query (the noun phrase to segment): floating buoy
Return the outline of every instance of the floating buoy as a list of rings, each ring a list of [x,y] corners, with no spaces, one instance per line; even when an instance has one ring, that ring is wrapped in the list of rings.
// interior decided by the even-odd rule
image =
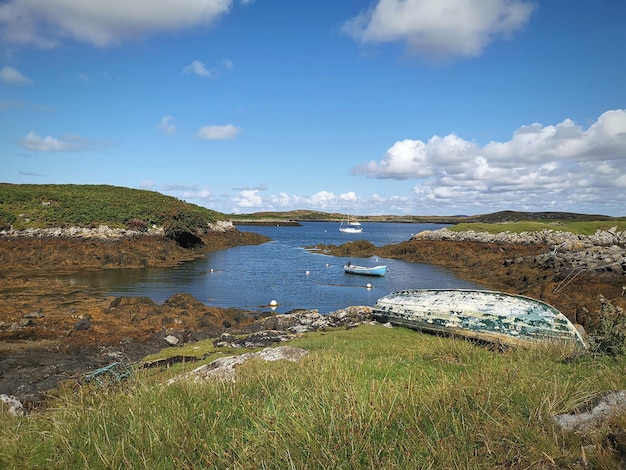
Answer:
[[[369,283],[366,285],[367,289],[371,289],[373,287],[372,284]]]
[[[278,304],[279,303],[275,300],[271,300],[270,302],[270,306],[277,306]]]
[[[211,273],[215,271],[214,270],[212,267],[210,270]]]
[[[307,276],[311,273],[307,270],[305,273]]]

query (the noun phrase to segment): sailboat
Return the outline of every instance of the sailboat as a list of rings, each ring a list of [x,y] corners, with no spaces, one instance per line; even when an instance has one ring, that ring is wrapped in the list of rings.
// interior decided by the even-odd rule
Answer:
[[[361,225],[358,221],[354,220],[350,221],[349,213],[346,218],[341,222],[340,226],[339,231],[346,233],[361,233],[363,229]]]

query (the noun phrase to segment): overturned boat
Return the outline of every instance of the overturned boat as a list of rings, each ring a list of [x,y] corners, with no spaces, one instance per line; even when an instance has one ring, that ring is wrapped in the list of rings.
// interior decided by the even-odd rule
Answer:
[[[486,341],[514,345],[549,340],[569,342],[583,348],[587,347],[579,330],[557,309],[541,301],[527,297],[499,292],[476,290],[444,289],[428,290],[408,290],[392,293],[379,299],[373,310],[373,315],[376,320],[420,330],[444,333],[474,338]]]

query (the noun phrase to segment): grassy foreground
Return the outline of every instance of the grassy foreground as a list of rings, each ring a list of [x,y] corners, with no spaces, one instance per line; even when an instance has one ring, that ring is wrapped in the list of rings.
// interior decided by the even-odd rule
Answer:
[[[66,392],[47,411],[20,418],[0,417],[0,468],[63,468],[116,469],[126,468],[333,469],[373,468],[378,469],[617,468],[617,458],[610,447],[607,429],[590,435],[565,434],[552,423],[552,416],[569,411],[606,391],[626,388],[626,360],[584,355],[570,361],[572,351],[553,345],[496,352],[465,341],[423,334],[401,328],[388,329],[381,326],[363,326],[350,330],[337,330],[308,334],[289,343],[311,351],[300,362],[248,362],[237,369],[237,383],[181,383],[165,386],[166,378],[196,367],[199,363],[179,365],[165,371],[138,371],[132,380],[108,389],[83,386]],[[208,342],[192,345],[202,354],[206,349],[214,354],[237,354],[244,351],[214,351]],[[613,424],[624,429],[626,419],[623,415]]]

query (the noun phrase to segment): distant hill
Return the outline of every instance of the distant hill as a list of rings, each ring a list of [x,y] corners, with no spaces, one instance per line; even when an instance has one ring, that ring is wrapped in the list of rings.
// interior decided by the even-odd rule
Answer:
[[[564,212],[527,212],[505,211],[495,212],[495,213],[473,216],[469,216],[464,219],[465,222],[481,222],[486,223],[513,222],[527,220],[569,220],[586,221],[611,220],[615,218],[603,215],[583,214]]]
[[[603,215],[594,215],[563,212],[531,212],[501,211],[496,213],[467,216],[463,215],[447,216],[427,216],[409,215],[399,216],[393,215],[371,216],[364,216],[354,215],[358,220],[364,222],[428,223],[447,223],[451,224],[476,222],[491,223],[516,222],[526,220],[575,220],[580,221],[595,220],[612,220],[616,218]],[[306,210],[295,210],[297,211],[274,212],[261,212],[246,214],[233,214],[229,216],[234,223],[273,221],[291,221],[295,222],[310,221],[339,221],[346,216],[340,213],[329,213]]]
[[[11,226],[16,229],[79,226],[86,227],[102,225],[146,230],[153,225],[164,227],[170,235],[184,231],[192,233],[218,220],[232,220],[235,224],[252,223],[323,221],[341,221],[345,214],[306,210],[299,210],[280,212],[259,212],[248,214],[224,214],[156,192],[106,185],[45,184],[41,185],[0,183],[0,231]],[[612,220],[616,218],[603,215],[593,215],[562,212],[529,212],[501,211],[496,213],[470,216],[433,216],[405,215],[355,216],[363,222],[436,223],[456,224],[466,222],[498,223],[528,220]]]
[[[223,214],[155,192],[108,185],[63,185],[47,184],[41,185],[0,183],[0,230],[12,226],[16,229],[76,226],[87,227],[95,227],[99,225],[146,230],[154,225],[164,228],[168,236],[176,237],[177,233],[186,232],[192,233],[205,229],[208,223],[227,219]]]

